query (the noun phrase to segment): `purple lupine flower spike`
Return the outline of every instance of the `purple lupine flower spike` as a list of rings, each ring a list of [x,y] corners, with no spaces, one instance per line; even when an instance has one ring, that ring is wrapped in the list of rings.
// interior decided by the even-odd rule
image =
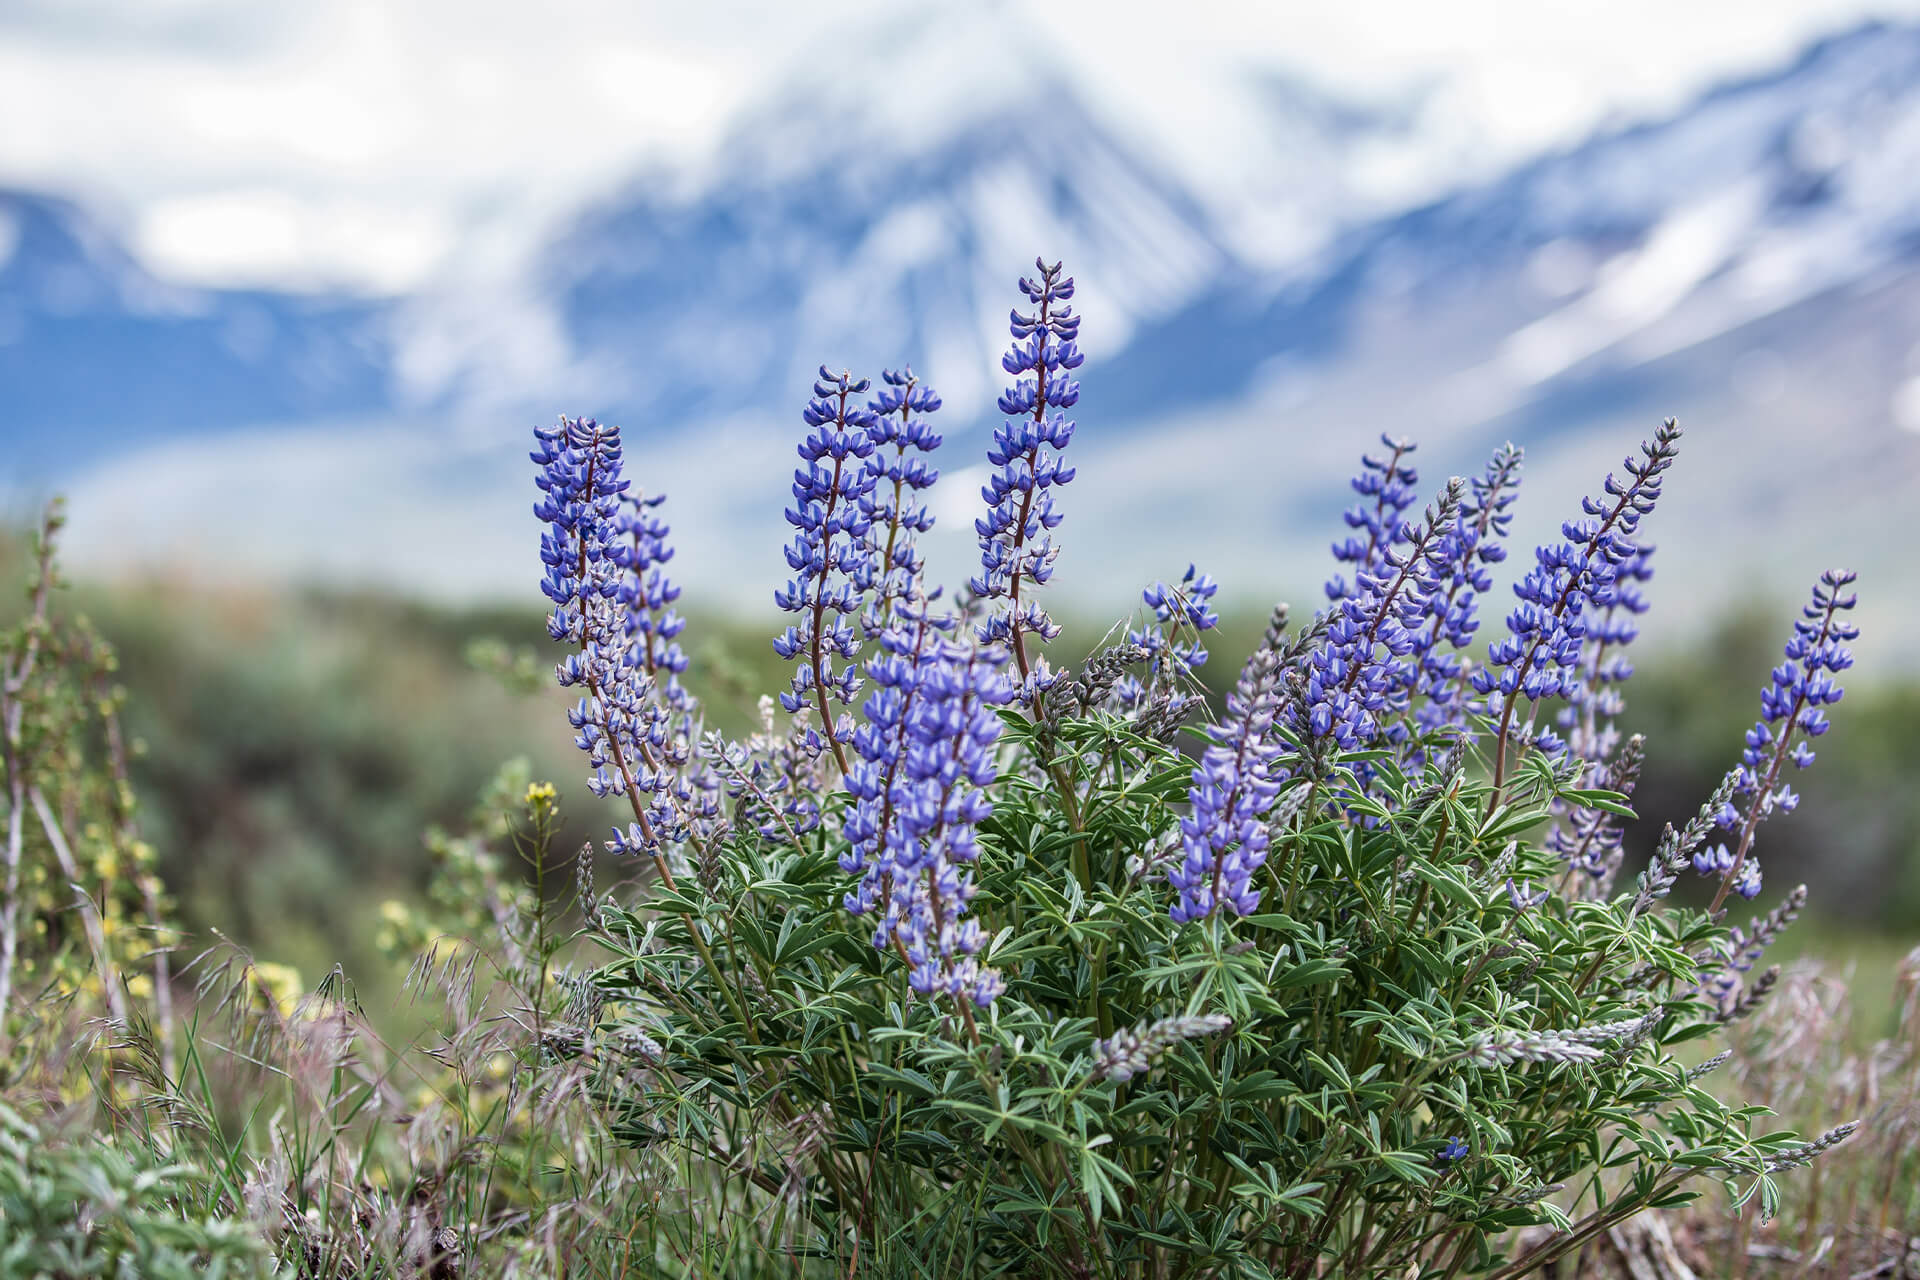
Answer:
[[[908,596],[925,565],[915,541],[935,524],[922,495],[938,480],[938,473],[926,459],[943,441],[927,419],[943,405],[937,392],[906,369],[882,372],[882,388],[867,406],[875,418],[867,433],[876,450],[864,464],[873,482],[870,492],[861,499],[863,512],[869,522],[868,547],[877,576],[873,597],[861,622],[870,639],[884,630],[894,603]]]
[[[860,639],[850,618],[859,615],[876,573],[867,539],[870,523],[864,504],[876,481],[865,462],[875,450],[870,433],[877,420],[874,412],[853,400],[870,389],[870,380],[832,373],[822,365],[802,417],[811,430],[796,449],[804,465],[795,470],[792,488],[794,503],[784,514],[798,532],[784,554],[795,576],[775,592],[776,605],[800,618],[773,642],[779,657],[797,662],[789,691],[779,696],[782,707],[791,713],[814,703],[821,719],[820,730],[844,775],[849,766],[843,744],[852,731],[851,719],[836,715],[831,702],[851,706],[858,692]]]
[[[1273,766],[1285,745],[1272,730],[1279,708],[1279,659],[1272,650],[1258,650],[1228,700],[1226,720],[1208,729],[1212,742],[1192,772],[1189,813],[1181,820],[1182,856],[1166,873],[1177,896],[1169,914],[1177,922],[1207,919],[1223,905],[1237,915],[1248,915],[1258,908],[1260,893],[1252,884],[1253,873],[1264,863],[1270,840],[1264,818],[1282,788]]]
[[[1798,797],[1778,776],[1788,760],[1802,770],[1814,762],[1811,740],[1824,735],[1831,726],[1822,708],[1839,702],[1844,694],[1834,677],[1853,666],[1849,644],[1860,632],[1842,616],[1856,607],[1857,595],[1844,590],[1858,578],[1855,572],[1835,569],[1823,573],[1785,648],[1786,661],[1774,669],[1761,698],[1762,718],[1748,731],[1740,765],[1734,773],[1734,796],[1746,805],[1731,804],[1720,814],[1720,826],[1738,835],[1735,848],[1727,853],[1722,845],[1705,868],[1696,857],[1696,868],[1721,877],[1721,884],[1710,909],[1717,913],[1730,891],[1750,899],[1760,892],[1760,876],[1751,852],[1757,826],[1775,811],[1792,812]]]
[[[1454,527],[1447,535],[1442,557],[1445,564],[1442,589],[1429,597],[1427,612],[1430,623],[1415,650],[1414,693],[1418,701],[1415,716],[1421,730],[1428,732],[1444,728],[1459,730],[1464,725],[1467,708],[1465,684],[1471,665],[1461,651],[1471,646],[1479,628],[1478,603],[1493,589],[1491,567],[1506,560],[1505,538],[1512,520],[1511,507],[1517,498],[1523,452],[1509,442],[1496,451],[1482,476],[1474,478]]]
[[[847,899],[846,908],[855,915],[864,915],[888,901],[905,832],[896,819],[896,811],[914,799],[903,772],[917,717],[925,714],[922,682],[936,658],[935,645],[957,625],[952,617],[933,613],[930,602],[917,594],[898,603],[889,625],[878,636],[878,652],[865,661],[865,674],[871,689],[862,707],[865,722],[856,729],[852,741],[860,761],[847,776],[847,788],[855,803],[847,810],[843,828],[849,846],[839,859],[842,870],[863,875],[860,885]]]
[[[1680,430],[1671,418],[1656,431],[1654,441],[1641,445],[1641,457],[1626,459],[1627,483],[1608,475],[1604,488],[1606,499],[1583,499],[1584,518],[1563,524],[1564,541],[1536,548],[1536,567],[1513,589],[1522,603],[1507,617],[1508,633],[1490,647],[1488,665],[1474,672],[1472,684],[1475,691],[1489,698],[1489,711],[1497,716],[1499,739],[1492,778],[1497,791],[1506,778],[1508,741],[1517,704],[1523,697],[1532,703],[1576,690],[1590,606],[1611,604],[1620,567],[1640,550],[1634,536],[1660,495],[1663,476],[1677,455]],[[1565,746],[1551,730],[1542,730],[1534,743],[1554,752]]]
[[[543,468],[536,482],[543,494],[534,511],[546,525],[540,553],[548,571],[541,587],[555,605],[547,623],[550,636],[579,646],[555,670],[559,684],[583,691],[568,717],[593,769],[587,786],[596,796],[628,796],[636,820],[615,831],[609,849],[643,853],[663,862],[671,845],[684,837],[694,790],[682,774],[692,755],[685,696],[663,697],[657,673],[664,668],[671,679],[684,664],[671,640],[680,627],[664,609],[677,592],[657,569],[668,557],[664,526],[644,521],[646,504],[631,504],[623,517],[626,490],[618,429],[589,419],[562,419],[557,427],[536,429],[533,460]]]
[[[1218,583],[1191,563],[1177,586],[1159,582],[1143,590],[1141,599],[1154,613],[1156,626],[1128,629],[1125,643],[1143,650],[1150,665],[1149,681],[1170,683],[1194,675],[1209,657],[1202,634],[1217,628],[1220,619],[1210,603],[1218,591]],[[1143,704],[1148,687],[1130,673],[1118,681],[1111,696],[1116,705],[1130,710]]]
[[[852,915],[876,915],[874,946],[894,949],[909,966],[909,985],[924,998],[942,994],[986,1007],[1003,986],[999,974],[980,965],[976,956],[985,939],[965,910],[975,891],[969,866],[978,858],[974,830],[993,810],[987,793],[998,775],[994,749],[1001,726],[994,709],[1013,700],[1017,691],[1001,669],[1006,660],[1004,647],[962,643],[951,638],[958,620],[930,612],[930,602],[916,591],[901,603],[880,639],[881,654],[866,664],[874,689],[862,707],[867,720],[853,739],[862,760],[847,777],[854,802],[844,822],[849,845],[841,867],[862,877],[844,903]]]
[[[1591,764],[1610,758],[1619,740],[1615,722],[1625,704],[1619,688],[1633,675],[1634,667],[1623,651],[1639,636],[1636,619],[1650,608],[1643,586],[1654,577],[1651,561],[1655,548],[1650,544],[1636,547],[1616,568],[1611,598],[1587,623],[1584,650],[1573,686],[1565,692],[1568,704],[1557,716],[1572,754]]]
[[[1417,500],[1418,472],[1405,462],[1418,448],[1413,442],[1383,434],[1379,438],[1388,451],[1384,459],[1363,453],[1361,471],[1350,483],[1362,500],[1343,514],[1348,527],[1357,531],[1331,547],[1336,560],[1352,565],[1355,579],[1351,585],[1344,576],[1335,575],[1324,586],[1330,601],[1338,602],[1358,592],[1360,575],[1384,576],[1386,553],[1406,537],[1405,514]]]
[[[1028,658],[1026,636],[1049,642],[1060,630],[1032,596],[1051,576],[1057,552],[1050,535],[1064,517],[1054,504],[1054,490],[1071,482],[1076,471],[1060,461],[1076,426],[1063,412],[1077,403],[1080,387],[1070,373],[1084,362],[1076,343],[1080,321],[1071,308],[1074,280],[1061,274],[1061,265],[1036,260],[1037,277],[1021,279],[1020,288],[1034,307],[1033,314],[1012,311],[1009,329],[1014,340],[1001,366],[1018,380],[999,397],[998,406],[1007,418],[996,431],[987,461],[998,469],[981,491],[989,511],[976,522],[983,570],[969,583],[976,598],[1007,602],[978,628],[982,641],[1007,646],[1020,673],[1019,701],[1029,704],[1058,678],[1042,658]]]
[[[662,493],[643,497],[630,491],[622,495],[622,507],[612,522],[613,541],[607,556],[625,572],[616,595],[625,612],[624,628],[635,647],[636,656],[648,675],[662,681],[663,695],[669,704],[682,710],[692,711],[692,697],[679,681],[689,662],[677,639],[686,626],[685,619],[671,607],[682,593],[663,568],[675,552],[668,540],[670,528],[657,513],[666,496]]]
[[[1306,670],[1305,722],[1294,728],[1309,738],[1330,739],[1348,751],[1372,743],[1391,714],[1405,708],[1411,684],[1409,657],[1419,650],[1430,600],[1441,590],[1447,534],[1457,521],[1466,482],[1454,478],[1417,529],[1409,530],[1403,549],[1387,548],[1382,552],[1379,571],[1361,569],[1351,590],[1336,602],[1324,639],[1309,657]]]

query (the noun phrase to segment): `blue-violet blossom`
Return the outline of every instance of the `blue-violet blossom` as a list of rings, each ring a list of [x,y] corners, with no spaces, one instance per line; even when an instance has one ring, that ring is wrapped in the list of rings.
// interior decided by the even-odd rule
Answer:
[[[874,484],[860,502],[868,522],[868,548],[878,576],[875,592],[862,621],[868,637],[876,636],[886,625],[894,602],[908,595],[925,566],[914,539],[932,528],[934,520],[920,495],[937,481],[939,472],[928,464],[927,457],[943,440],[927,419],[943,405],[937,391],[919,380],[910,367],[882,372],[882,388],[867,406],[874,418],[867,435],[875,450],[864,464]]]
[[[1504,780],[1509,735],[1515,708],[1522,696],[1533,703],[1577,690],[1589,604],[1605,606],[1613,601],[1617,572],[1639,552],[1634,534],[1659,497],[1663,476],[1677,455],[1680,429],[1670,418],[1656,432],[1654,440],[1641,446],[1642,457],[1626,459],[1627,483],[1608,475],[1603,490],[1611,501],[1583,498],[1584,518],[1563,523],[1564,541],[1536,548],[1536,565],[1513,590],[1522,603],[1507,617],[1508,633],[1492,644],[1487,665],[1473,673],[1472,688],[1489,699],[1489,714],[1497,714],[1499,736],[1493,775],[1496,787]],[[1550,729],[1542,729],[1534,741],[1545,750],[1556,751],[1565,747]]]
[[[1226,720],[1208,729],[1212,741],[1191,773],[1190,811],[1181,821],[1182,856],[1166,873],[1177,896],[1169,911],[1176,923],[1209,918],[1221,904],[1243,917],[1257,909],[1260,896],[1251,879],[1265,860],[1270,841],[1264,818],[1282,788],[1273,766],[1285,745],[1272,728],[1279,709],[1278,682],[1281,667],[1276,653],[1263,649],[1249,662],[1228,701]]]
[[[794,503],[784,514],[798,532],[784,554],[796,576],[775,592],[776,605],[800,618],[773,642],[779,657],[798,662],[788,691],[779,697],[784,710],[795,712],[815,701],[823,732],[843,773],[848,767],[842,743],[851,731],[851,719],[837,719],[828,699],[850,707],[858,691],[860,638],[849,618],[859,613],[875,575],[865,502],[877,479],[865,463],[875,449],[870,433],[877,420],[874,412],[853,400],[870,389],[870,380],[832,373],[822,365],[802,417],[811,430],[796,449],[804,465],[795,470],[792,486]],[[835,657],[845,664],[835,671]]]
[[[1191,676],[1209,659],[1202,633],[1218,628],[1219,615],[1210,607],[1219,583],[1190,564],[1177,586],[1158,582],[1142,591],[1142,601],[1153,611],[1156,626],[1128,629],[1126,643],[1144,650],[1150,665],[1149,682],[1174,682]],[[1111,699],[1119,706],[1128,710],[1140,705],[1146,694],[1146,686],[1137,678],[1127,674],[1116,683]]]
[[[1747,733],[1740,766],[1735,771],[1734,795],[1746,801],[1744,813],[1730,803],[1720,816],[1720,826],[1739,835],[1732,853],[1716,853],[1708,866],[1695,866],[1722,879],[1712,907],[1717,912],[1730,890],[1750,899],[1759,892],[1759,875],[1750,854],[1757,825],[1776,810],[1791,812],[1798,798],[1779,778],[1782,766],[1789,760],[1800,770],[1812,765],[1815,755],[1809,743],[1832,727],[1822,708],[1840,702],[1844,692],[1833,678],[1853,665],[1851,650],[1846,647],[1860,632],[1841,616],[1856,607],[1857,595],[1843,590],[1858,578],[1855,572],[1836,569],[1823,573],[1785,648],[1786,661],[1774,669],[1761,697],[1762,717]]]
[[[1461,729],[1467,711],[1464,684],[1471,665],[1461,651],[1471,645],[1479,629],[1478,601],[1493,589],[1491,567],[1506,560],[1505,539],[1512,521],[1511,505],[1517,500],[1523,451],[1509,442],[1496,451],[1482,475],[1472,479],[1458,518],[1442,544],[1442,589],[1430,594],[1426,611],[1430,622],[1414,649],[1414,693],[1419,700],[1414,718],[1425,733],[1444,728]]]
[[[655,611],[678,593],[658,570],[669,552],[654,543],[654,525],[639,527],[621,515],[626,489],[618,429],[592,420],[562,418],[555,428],[536,428],[532,460],[542,468],[536,482],[543,494],[534,511],[547,527],[542,535],[543,591],[555,605],[547,623],[550,636],[579,646],[555,669],[559,684],[583,691],[568,717],[594,771],[587,784],[595,796],[628,796],[635,821],[615,831],[609,849],[645,853],[664,864],[670,846],[684,837],[693,788],[679,775],[691,756],[690,723],[683,694],[671,702],[661,696],[657,673],[664,658],[669,678],[679,661],[670,640],[680,627]],[[633,506],[629,514],[645,515],[645,506]]]
[[[1351,480],[1351,487],[1363,499],[1343,514],[1350,529],[1366,531],[1364,538],[1355,533],[1331,546],[1335,559],[1352,565],[1356,581],[1351,585],[1343,575],[1336,575],[1324,585],[1329,600],[1337,602],[1357,593],[1359,575],[1386,576],[1385,553],[1408,535],[1404,514],[1417,500],[1418,471],[1403,461],[1418,449],[1415,443],[1382,433],[1380,441],[1389,451],[1384,460],[1364,453],[1361,472]]]
[[[1049,266],[1037,258],[1037,278],[1021,278],[1020,288],[1034,308],[1030,315],[1014,309],[1009,320],[1013,344],[1002,359],[1002,367],[1019,380],[999,396],[998,405],[1007,418],[995,432],[987,461],[997,469],[981,491],[989,509],[975,524],[981,550],[981,572],[969,583],[974,594],[985,601],[1006,601],[1004,609],[992,612],[978,630],[983,641],[1007,646],[1020,672],[1019,701],[1029,704],[1058,678],[1041,657],[1030,661],[1025,644],[1027,634],[1049,642],[1060,630],[1030,593],[1050,579],[1057,552],[1049,535],[1064,516],[1055,506],[1053,490],[1070,482],[1076,473],[1058,456],[1070,443],[1075,425],[1063,412],[1078,401],[1080,386],[1069,374],[1084,362],[1076,343],[1080,321],[1072,312],[1073,279],[1062,276],[1060,263]]]
[[[995,748],[1001,726],[995,709],[1014,700],[1017,692],[1003,670],[1005,651],[1001,646],[964,643],[949,637],[955,620],[930,615],[923,599],[898,608],[895,623],[881,637],[883,656],[867,664],[875,687],[864,707],[867,724],[854,740],[863,760],[847,777],[855,804],[845,823],[850,847],[842,859],[843,869],[861,874],[861,882],[845,901],[846,910],[858,916],[878,912],[873,944],[896,949],[909,967],[909,986],[923,998],[942,994],[986,1007],[1003,990],[1002,978],[975,958],[984,941],[978,922],[965,917],[975,888],[969,867],[978,857],[974,829],[993,811],[988,792],[999,774]]]

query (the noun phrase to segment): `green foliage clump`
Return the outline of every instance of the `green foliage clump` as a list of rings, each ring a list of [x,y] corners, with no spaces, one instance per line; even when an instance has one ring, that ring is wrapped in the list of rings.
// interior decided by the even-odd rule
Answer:
[[[198,1218],[182,1210],[194,1200],[202,1175],[189,1166],[153,1164],[139,1147],[120,1146],[87,1133],[70,1141],[55,1140],[0,1103],[0,1276],[8,1280],[51,1277],[113,1276],[157,1280],[265,1276],[268,1272],[266,1251],[250,1223],[220,1217]]]
[[[1348,757],[1327,780],[1300,779],[1275,817],[1262,914],[1174,925],[1161,876],[1192,766],[1170,745],[1110,713],[1051,723],[1006,717],[1012,749],[1041,768],[1014,768],[982,833],[975,912],[1008,988],[986,1016],[914,998],[901,967],[840,904],[847,889],[832,835],[782,847],[739,829],[703,853],[701,878],[627,908],[599,905],[597,937],[618,954],[598,975],[620,1029],[661,1046],[655,1084],[620,1099],[622,1133],[686,1162],[683,1212],[661,1216],[662,1250],[682,1254],[738,1237],[737,1214],[765,1216],[788,1257],[830,1259],[820,1274],[842,1274],[855,1258],[874,1275],[1520,1274],[1570,1251],[1642,1209],[1684,1205],[1712,1181],[1771,1210],[1798,1138],[1762,1126],[1760,1109],[1724,1104],[1689,1067],[1692,1044],[1745,1014],[1697,991],[1698,971],[1727,945],[1727,929],[1697,910],[1655,911],[1632,890],[1604,901],[1557,893],[1535,905],[1518,887],[1566,882],[1563,860],[1530,844],[1560,806],[1614,813],[1621,796],[1573,789],[1540,756],[1501,794],[1444,754],[1407,776],[1379,753]],[[1229,1029],[1162,1041],[1146,1070],[1118,1079],[1114,1038],[1208,1015]],[[1056,769],[1088,780],[1076,828],[1044,780]],[[1374,784],[1334,812],[1310,801],[1366,763]]]

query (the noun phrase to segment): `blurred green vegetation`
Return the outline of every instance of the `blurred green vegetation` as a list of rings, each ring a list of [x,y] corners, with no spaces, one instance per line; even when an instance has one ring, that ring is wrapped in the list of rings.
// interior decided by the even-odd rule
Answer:
[[[585,792],[539,608],[441,609],[373,593],[218,591],[158,580],[75,588],[73,606],[90,614],[119,650],[130,697],[125,721],[144,748],[134,763],[143,827],[190,930],[214,930],[315,977],[343,962],[349,974],[374,974],[380,901],[417,898],[429,870],[423,833],[464,823],[476,795],[503,761],[520,755],[562,790],[569,825],[555,847],[569,851],[604,832],[614,811]],[[1762,908],[1801,880],[1814,888],[1808,940],[1839,964],[1856,955],[1864,978],[1920,939],[1920,684],[1856,670],[1815,769],[1795,780],[1803,799],[1798,811],[1771,820],[1760,845],[1768,882]],[[1663,822],[1684,822],[1735,758],[1791,615],[1784,606],[1726,620],[1696,646],[1650,657],[1628,687],[1627,729],[1647,734],[1647,765],[1636,799],[1627,867],[1642,866]],[[684,638],[693,659],[690,681],[719,728],[738,733],[754,723],[758,697],[785,684],[767,641],[771,625],[695,617]],[[1225,686],[1266,620],[1250,611],[1229,617],[1215,641],[1209,679]],[[1052,647],[1057,660],[1070,665],[1117,634],[1083,620]],[[0,545],[0,569],[16,549]],[[603,878],[622,869],[602,861]]]
[[[125,723],[139,745],[133,767],[145,834],[161,853],[161,872],[194,932],[217,928],[250,948],[316,976],[343,962],[349,974],[383,971],[372,959],[383,899],[417,897],[429,871],[424,833],[463,825],[483,785],[507,759],[525,755],[535,777],[553,780],[567,799],[568,826],[556,847],[570,851],[606,832],[615,810],[587,793],[564,713],[568,697],[551,683],[552,655],[538,610],[439,610],[376,594],[321,591],[210,594],[155,583],[78,589],[76,602],[118,647],[129,700]],[[701,625],[693,684],[722,728],[744,730],[754,708],[735,639],[723,627]],[[770,688],[771,651],[751,676]],[[554,882],[571,887],[572,860]]]

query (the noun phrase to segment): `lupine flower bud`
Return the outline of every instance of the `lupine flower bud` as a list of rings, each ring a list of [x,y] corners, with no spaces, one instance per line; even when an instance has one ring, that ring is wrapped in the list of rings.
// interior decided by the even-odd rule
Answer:
[[[1555,801],[1554,810],[1558,819],[1546,838],[1546,848],[1563,856],[1569,866],[1584,872],[1587,883],[1597,887],[1609,883],[1621,859],[1625,819],[1616,814],[1595,808],[1569,809],[1565,802]],[[1644,736],[1636,734],[1623,743],[1616,758],[1589,766],[1583,777],[1583,784],[1630,797],[1636,787],[1644,758]]]
[[[1226,1015],[1206,1014],[1172,1017],[1138,1024],[1093,1044],[1092,1078],[1123,1082],[1148,1071],[1159,1058],[1180,1042],[1224,1031],[1233,1024]]]
[[[1723,1050],[1688,1070],[1686,1079],[1690,1084],[1695,1082],[1716,1070],[1730,1060],[1733,1055],[1732,1050]]]
[[[1593,1062],[1606,1056],[1595,1042],[1615,1041],[1639,1032],[1646,1025],[1643,1018],[1632,1018],[1594,1026],[1557,1031],[1524,1031],[1502,1030],[1483,1034],[1470,1045],[1465,1056],[1478,1066],[1491,1067],[1522,1060],[1541,1062]]]
[[[1738,775],[1731,772],[1725,776],[1695,816],[1678,832],[1669,824],[1664,830],[1648,867],[1639,879],[1639,891],[1629,914],[1636,916],[1670,893],[1677,880],[1711,832],[1734,792]]]
[[[1820,1154],[1846,1140],[1857,1130],[1858,1121],[1841,1124],[1826,1131],[1818,1139],[1786,1150],[1768,1159],[1765,1166],[1767,1172],[1772,1173],[1808,1164]]]

